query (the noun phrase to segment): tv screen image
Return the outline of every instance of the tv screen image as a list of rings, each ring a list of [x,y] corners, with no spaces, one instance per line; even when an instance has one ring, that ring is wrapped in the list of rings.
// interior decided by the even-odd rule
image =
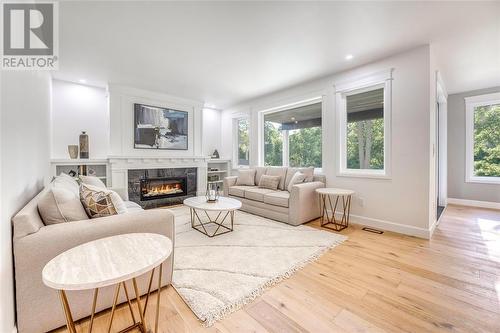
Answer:
[[[134,104],[134,124],[135,128],[134,139],[134,148],[139,149],[156,149],[179,150],[188,150],[188,112],[172,109],[141,104]]]

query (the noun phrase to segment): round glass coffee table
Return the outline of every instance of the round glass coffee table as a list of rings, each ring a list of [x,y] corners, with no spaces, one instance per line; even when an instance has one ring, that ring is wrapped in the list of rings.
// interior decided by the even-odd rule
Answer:
[[[321,226],[336,231],[340,231],[348,227],[350,214],[350,209],[352,196],[355,192],[347,189],[331,188],[319,188],[315,190],[320,195],[320,207],[322,212],[321,221]],[[341,209],[339,203],[340,199],[342,203],[342,212],[336,210],[337,208]],[[335,216],[341,214],[340,218]]]
[[[233,198],[219,197],[217,201],[213,202],[208,202],[205,196],[186,198],[183,203],[190,208],[191,222],[191,227],[209,237],[220,235],[233,231],[234,219],[234,212],[242,206],[241,202]]]
[[[158,291],[154,332],[158,332],[158,324],[163,262],[172,254],[172,241],[163,235],[150,233],[132,233],[108,237],[88,242],[70,249],[60,254],[47,263],[42,272],[42,278],[45,285],[59,291],[61,303],[65,313],[68,331],[72,333],[76,333],[76,329],[66,294],[66,291],[72,291],[94,289],[94,293],[89,328],[91,333],[94,319],[99,288],[116,285],[107,332],[110,332],[121,287],[123,287],[132,318],[134,324],[120,332],[138,328],[143,332],[147,332],[146,324],[144,319],[154,274],[158,267]],[[147,295],[143,308],[135,278],[151,270]],[[132,280],[138,311],[140,318],[136,320],[126,284],[126,280]]]

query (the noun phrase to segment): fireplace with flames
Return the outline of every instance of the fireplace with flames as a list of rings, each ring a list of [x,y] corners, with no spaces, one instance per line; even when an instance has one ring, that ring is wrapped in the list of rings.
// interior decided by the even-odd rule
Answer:
[[[185,196],[187,192],[186,185],[187,177],[167,177],[165,178],[145,178],[140,180],[140,200],[151,200],[165,198],[170,197]]]

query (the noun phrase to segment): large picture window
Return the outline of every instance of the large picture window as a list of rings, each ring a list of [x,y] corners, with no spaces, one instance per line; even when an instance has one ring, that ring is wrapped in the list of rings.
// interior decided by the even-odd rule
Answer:
[[[339,144],[338,151],[339,159],[339,175],[343,176],[390,177],[390,140],[391,102],[391,70],[362,79],[360,81],[338,86],[336,94],[338,122]]]
[[[263,131],[264,133],[264,165],[269,166],[312,167],[321,168],[322,162],[322,102],[315,102],[315,103],[282,110],[264,113]]]
[[[467,140],[466,145],[466,181],[471,182],[496,183],[500,183],[500,92],[494,94],[490,94],[466,98],[466,136]]]
[[[384,87],[369,91],[351,94],[346,97],[347,113],[347,138],[346,145],[347,169],[373,169],[380,170],[384,169],[384,100]]]
[[[235,130],[237,138],[236,152],[237,160],[237,166],[249,166],[249,150],[250,146],[249,137],[249,122],[248,118],[241,118],[239,119],[235,119]]]

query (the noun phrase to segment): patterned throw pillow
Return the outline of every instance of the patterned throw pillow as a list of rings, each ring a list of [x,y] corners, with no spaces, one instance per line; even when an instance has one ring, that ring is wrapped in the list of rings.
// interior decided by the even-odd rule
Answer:
[[[86,211],[90,218],[95,218],[109,216],[118,214],[114,204],[113,203],[111,192],[100,189],[96,190],[97,188],[83,184],[80,187],[80,198],[83,205]]]
[[[269,189],[273,190],[277,190],[280,183],[281,177],[279,176],[262,175],[260,179],[258,187],[261,188]]]

